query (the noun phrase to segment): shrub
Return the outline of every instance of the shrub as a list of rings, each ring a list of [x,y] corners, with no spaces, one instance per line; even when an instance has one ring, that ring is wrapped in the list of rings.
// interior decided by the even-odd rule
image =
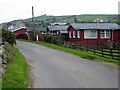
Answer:
[[[3,58],[4,62],[8,63],[12,62],[13,58],[14,59],[16,55],[16,48],[7,42],[5,42],[4,45]]]
[[[45,42],[53,43],[59,45],[61,45],[62,39],[60,36],[45,36],[44,39]]]
[[[50,44],[51,40],[51,36],[48,36],[48,35],[44,37],[44,41],[47,42],[49,42]]]
[[[17,43],[16,42],[14,35],[12,34],[13,33],[4,29],[2,29],[2,39],[3,45],[6,40],[8,42],[12,45]]]
[[[62,41],[61,37],[57,36],[52,36],[51,40],[52,42],[53,43],[59,45],[60,45]]]

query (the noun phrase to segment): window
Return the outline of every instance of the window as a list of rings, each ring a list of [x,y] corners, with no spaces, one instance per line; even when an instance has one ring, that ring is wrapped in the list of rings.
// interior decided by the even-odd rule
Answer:
[[[77,31],[77,38],[80,38],[80,31]]]
[[[84,30],[84,38],[97,38],[97,30]]]
[[[106,30],[106,38],[110,38],[110,30]]]
[[[103,38],[105,37],[105,33],[104,30],[101,30],[100,33],[100,37]]]
[[[69,31],[69,38],[71,38],[71,31]]]
[[[110,30],[101,30],[100,33],[100,38],[110,38]]]
[[[73,38],[77,37],[76,36],[76,32],[74,30],[73,32]]]

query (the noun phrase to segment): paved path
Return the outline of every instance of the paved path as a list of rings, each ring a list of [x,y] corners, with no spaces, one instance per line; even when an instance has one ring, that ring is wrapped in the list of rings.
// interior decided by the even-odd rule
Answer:
[[[31,73],[33,80],[33,88],[117,88],[118,86],[118,69],[117,65],[112,64],[98,61],[93,61],[81,58],[77,56],[61,51],[52,49],[47,47],[41,46],[38,45],[25,42],[18,41],[17,44],[17,46],[20,50],[25,56],[28,62],[31,66]]]

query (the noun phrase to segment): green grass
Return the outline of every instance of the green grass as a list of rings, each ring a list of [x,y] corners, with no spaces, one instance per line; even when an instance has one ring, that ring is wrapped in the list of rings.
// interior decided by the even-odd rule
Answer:
[[[89,59],[92,60],[101,60],[106,62],[110,62],[114,63],[118,65],[120,64],[120,61],[118,60],[112,59],[108,57],[102,57],[99,55],[95,54],[92,52],[88,52],[84,50],[82,50],[82,51],[69,48],[66,48],[66,47],[53,44],[40,41],[36,41],[26,40],[20,40],[22,41],[29,42],[41,45],[49,47],[55,49],[60,50],[71,53],[72,54],[79,56],[83,58]]]
[[[17,50],[16,51],[16,57],[15,58],[11,63],[7,64],[7,68],[5,73],[3,77],[2,87],[3,89],[6,88],[27,88],[29,85],[28,80],[28,76],[27,67],[24,56]]]
[[[2,80],[0,78],[0,90],[2,89]]]

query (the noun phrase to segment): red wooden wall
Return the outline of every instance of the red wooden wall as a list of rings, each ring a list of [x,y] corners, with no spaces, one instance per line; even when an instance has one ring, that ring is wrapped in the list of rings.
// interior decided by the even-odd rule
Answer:
[[[27,33],[27,30],[24,28],[17,30],[13,32],[15,36],[15,38],[20,39],[28,39],[28,37],[26,33]]]
[[[113,40],[117,42],[118,41],[120,41],[120,30],[114,30],[113,33]]]
[[[84,36],[84,30],[80,30],[80,38],[74,37],[76,38],[73,38],[73,31],[77,31],[72,27],[69,27],[68,30],[68,41],[73,42],[87,42],[91,43],[96,42],[104,42],[102,43],[109,41],[107,40],[114,41],[112,40],[116,41],[120,41],[120,30],[116,30],[112,31],[111,29],[111,37],[109,38],[100,38],[100,30],[97,30],[97,38],[93,39],[95,38],[87,39],[85,39]],[[70,39],[69,36],[69,31],[71,31],[72,32],[71,35],[72,36]]]

